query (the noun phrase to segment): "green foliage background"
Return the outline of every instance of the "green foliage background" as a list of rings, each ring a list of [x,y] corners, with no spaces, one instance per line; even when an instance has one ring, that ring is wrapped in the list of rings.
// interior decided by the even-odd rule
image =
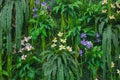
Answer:
[[[120,53],[120,15],[115,11],[120,10],[118,7],[112,8],[111,5],[113,2],[116,7],[117,6],[115,3],[116,1],[120,2],[119,0],[108,0],[108,3],[106,5],[102,5],[102,0],[55,0],[51,1],[45,0],[39,0],[40,4],[39,5],[35,5],[34,0],[0,0],[0,80],[18,80],[16,79],[25,80],[47,80],[57,80],[94,80],[97,78],[100,80],[118,80],[120,79],[120,75],[117,74],[116,69],[120,69],[120,61],[119,57]],[[57,55],[52,52],[48,51],[49,55],[45,55],[50,59],[48,59],[50,61],[47,62],[44,55],[39,55],[42,54],[48,50],[52,40],[56,35],[59,31],[66,33],[65,37],[68,39],[67,43],[73,47],[73,50],[77,53],[72,57],[68,57],[66,56],[71,56],[65,54],[64,59]],[[31,44],[33,45],[35,49],[31,52],[35,55],[30,55],[33,57],[29,57],[26,61],[22,61],[18,58],[20,58],[19,54],[13,54],[14,51],[13,46],[15,45],[18,52],[21,47],[21,38],[22,38],[27,35],[32,36]],[[85,51],[85,55],[81,57],[79,54],[79,49],[80,51],[82,47],[80,42],[81,40],[80,36],[82,32],[86,33],[89,37],[87,38],[94,42],[93,46],[92,50]],[[94,43],[96,32],[97,34],[98,32],[101,36],[102,42],[97,44],[95,41]],[[38,7],[38,16],[37,18],[33,18],[33,14],[32,10],[34,7]],[[44,77],[44,73],[51,73],[48,71],[53,71],[51,70],[58,71],[57,77],[56,77],[55,73],[46,77]],[[50,6],[50,9],[43,8],[42,9],[41,4],[43,1],[47,2],[47,6]],[[64,69],[68,70],[69,75],[68,79],[62,76],[67,76],[62,74],[64,72],[63,68]],[[64,64],[64,61],[68,61],[71,65],[72,60],[74,61],[73,65],[66,67],[66,64]],[[54,57],[57,56],[57,59],[53,60],[53,62],[49,62],[52,61],[52,57],[50,58],[49,57],[50,55]],[[109,19],[110,15],[115,15],[115,19]],[[103,14],[101,10],[107,9],[107,13]],[[111,67],[111,63],[114,62],[116,67],[112,68]],[[79,78],[76,78],[76,74],[79,75]],[[59,63],[60,65],[61,66],[56,67]],[[73,72],[69,72],[69,70],[73,70]],[[72,59],[71,62],[69,62],[70,58]],[[62,72],[59,71],[59,67],[60,67],[61,71]],[[67,70],[65,73],[67,74]],[[76,69],[72,68],[75,67]],[[50,77],[55,76],[52,78]],[[77,65],[76,67],[74,66]],[[55,66],[55,70],[54,69]]]

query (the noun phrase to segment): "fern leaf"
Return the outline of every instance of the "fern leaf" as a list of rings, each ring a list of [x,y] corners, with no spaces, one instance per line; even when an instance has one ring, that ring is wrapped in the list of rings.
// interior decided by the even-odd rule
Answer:
[[[2,48],[2,31],[1,20],[0,23],[0,51]]]
[[[58,69],[57,76],[57,80],[64,80],[64,76],[63,69],[63,65],[61,59],[62,58],[58,58],[58,63],[57,61],[58,65]]]
[[[16,45],[17,49],[19,49],[21,45],[20,40],[21,42],[21,31],[23,23],[23,10],[21,6],[22,6],[22,3],[20,1],[16,1],[15,3],[16,13]]]
[[[11,30],[12,18],[12,14],[13,2],[9,2],[11,3],[8,3],[8,8],[10,9],[7,9],[7,13],[9,13],[7,16],[7,53],[10,54],[11,52],[12,43],[11,40],[12,42],[11,37]]]
[[[6,29],[7,21],[6,17],[7,19],[7,12],[6,14],[8,6],[9,5],[6,5],[2,8],[1,13],[1,25],[4,31],[6,32],[7,30]]]
[[[117,35],[114,33],[112,33],[112,40],[115,48],[115,52],[118,57],[119,55],[119,44]]]
[[[99,32],[101,35],[104,27],[105,22],[101,22],[101,25],[100,23],[98,30],[99,28]]]
[[[25,21],[27,21],[29,17],[29,11],[30,7],[29,3],[30,5],[30,0],[22,0],[25,1],[24,4],[24,9],[25,17]]]
[[[107,58],[108,67],[110,70],[111,66],[111,32],[112,34],[111,26],[108,26],[107,29],[107,35],[106,33],[107,37],[107,47],[106,45],[107,48],[106,50]]]
[[[107,43],[106,45],[107,40],[106,31],[104,31],[103,34],[102,44],[103,56],[103,80],[106,80],[106,49]]]
[[[52,80],[55,80],[56,78],[57,70],[57,66],[56,61],[54,61],[52,73]]]

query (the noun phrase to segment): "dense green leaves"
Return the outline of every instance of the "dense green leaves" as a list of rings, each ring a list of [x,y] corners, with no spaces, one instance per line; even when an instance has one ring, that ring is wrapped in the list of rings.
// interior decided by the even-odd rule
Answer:
[[[0,21],[1,19],[0,23],[0,54],[2,54],[1,52],[9,54],[7,56],[7,63],[6,61],[7,65],[8,77],[10,79],[12,79],[12,55],[11,55],[13,52],[13,45],[12,43],[16,41],[16,45],[18,49],[20,48],[21,40],[21,31],[23,24],[24,13],[25,13],[28,7],[28,1],[24,0],[16,1],[12,0],[8,1],[8,0],[3,1],[5,0],[0,0]],[[4,47],[7,51],[2,50],[4,49],[1,50],[1,49],[3,46],[3,44],[4,44]],[[15,30],[17,31],[13,32],[15,28]],[[5,43],[4,43],[3,42],[4,39],[4,42],[7,42]],[[2,63],[2,58],[1,61]],[[16,34],[16,38],[15,36]],[[27,15],[28,17],[28,14]]]
[[[120,41],[120,16],[119,12],[120,8],[120,3],[114,2],[120,0],[107,0],[108,2],[97,0],[0,0],[0,80],[3,78],[8,79],[18,80],[16,79],[29,80],[81,80],[97,80],[95,79],[104,80],[119,80],[118,73],[117,69],[120,69]],[[53,42],[49,42],[54,38],[53,36],[57,35],[56,33],[60,31],[66,33],[62,35],[69,40],[65,41],[71,46],[75,53],[64,51],[59,51],[60,46],[54,42],[57,46],[51,51],[47,51],[52,47],[49,45]],[[33,37],[31,41],[34,46],[35,51],[26,51],[25,53],[29,55],[26,60],[22,60],[23,57],[21,55],[23,52],[20,54],[18,54],[23,46],[25,46],[23,43],[21,47],[22,40],[21,42],[21,37],[24,37],[25,35],[29,35]],[[92,47],[89,49],[85,46],[91,43]],[[26,42],[27,42],[27,37],[25,37]],[[85,44],[83,46],[82,40]],[[85,37],[80,37],[83,35]],[[62,41],[60,40],[56,39],[58,41]],[[62,45],[64,43],[58,42],[62,44]],[[16,54],[11,54],[15,52]],[[30,14],[29,16],[29,12],[31,12]],[[30,19],[28,22],[28,18]]]
[[[21,42],[20,43],[21,39],[21,31],[23,24],[23,9],[25,8],[19,7],[23,5],[22,4],[20,1],[18,1],[15,3],[16,11],[16,17],[15,15],[16,19],[16,27],[15,25],[16,29],[16,43],[18,50],[20,48]]]
[[[50,51],[45,51],[41,53],[41,56],[44,58],[43,63],[43,67],[42,67],[44,72],[44,76],[48,78],[44,80],[57,80],[55,79],[60,80],[79,80],[79,71],[78,66],[75,61],[75,59],[72,53],[69,53],[63,52],[60,54],[56,54]],[[73,75],[72,76],[72,77],[69,76]]]
[[[7,53],[10,54],[12,50],[11,51],[12,46],[12,42],[10,41],[12,41],[11,36],[12,38],[11,31],[12,27],[11,29],[12,21],[12,14],[13,4],[14,2],[13,1],[9,3],[8,4],[9,9],[5,9],[8,10],[5,12],[10,13],[5,16],[7,16],[7,20],[6,24],[7,22],[6,27],[7,33],[6,31],[7,39]],[[6,6],[7,6],[7,5],[6,4]]]
[[[4,4],[2,9],[1,10],[1,14],[0,12],[1,16],[0,19],[1,17],[1,26],[3,29],[5,33],[6,31],[6,35],[10,35],[8,36],[9,38],[8,42],[9,40],[8,45],[8,46],[11,45],[11,41],[9,41],[10,39],[10,37],[15,37],[10,34],[12,34],[11,31],[14,27],[16,30],[16,44],[19,49],[20,47],[20,41],[21,35],[21,31],[23,24],[24,13],[26,12],[27,16],[27,17],[25,15],[26,19],[28,17],[28,9],[26,8],[30,8],[28,6],[28,1],[22,0],[20,1],[9,1],[7,2],[6,0],[5,6]]]

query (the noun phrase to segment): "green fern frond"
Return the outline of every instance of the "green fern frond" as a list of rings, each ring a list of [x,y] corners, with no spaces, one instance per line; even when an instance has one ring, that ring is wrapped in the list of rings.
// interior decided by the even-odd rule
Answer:
[[[1,5],[3,0],[0,0],[0,7]]]
[[[116,56],[119,56],[119,51],[120,53],[119,46],[119,42],[117,34],[112,32],[112,39],[115,49]]]
[[[0,15],[1,19],[1,25],[4,31],[6,32],[7,30],[6,31],[7,19],[7,12],[6,14],[8,6],[9,5],[5,5],[1,11],[1,17]]]
[[[23,7],[23,11],[25,16],[25,21],[27,21],[29,17],[29,13],[30,5],[30,0],[22,0],[21,3]]]
[[[21,39],[21,31],[23,23],[23,10],[21,6],[22,6],[22,3],[20,1],[16,1],[15,3],[16,13],[16,46],[19,50],[21,43],[20,44]]]
[[[1,20],[0,23],[0,51],[2,48],[2,31]]]
[[[106,80],[106,51],[107,47],[106,49],[107,43],[107,38],[106,31],[104,31],[103,34],[102,44],[103,56],[103,60],[102,58],[103,62],[103,79]]]
[[[12,15],[13,3],[15,2],[11,1],[13,2],[9,2],[8,5],[7,13],[10,13],[8,14],[7,15],[7,29],[6,27],[7,31],[7,34],[6,32],[7,36],[7,53],[10,54],[12,50],[11,51],[12,47],[11,49],[12,45],[11,32],[12,27],[11,29],[12,21]]]
[[[106,40],[107,44],[107,48],[106,50],[107,58],[108,67],[110,70],[111,66],[111,32],[112,34],[111,26],[108,26],[107,29],[107,35],[106,33],[107,37],[107,42]]]
[[[57,71],[57,80],[64,80],[64,75],[63,66],[64,66],[61,59],[62,58],[58,58],[57,65],[58,66]]]

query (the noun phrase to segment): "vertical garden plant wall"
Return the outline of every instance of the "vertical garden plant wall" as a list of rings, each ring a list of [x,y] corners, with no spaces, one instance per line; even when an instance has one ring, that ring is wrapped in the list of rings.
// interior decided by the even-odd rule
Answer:
[[[0,0],[0,80],[58,80],[120,80],[120,0]]]

